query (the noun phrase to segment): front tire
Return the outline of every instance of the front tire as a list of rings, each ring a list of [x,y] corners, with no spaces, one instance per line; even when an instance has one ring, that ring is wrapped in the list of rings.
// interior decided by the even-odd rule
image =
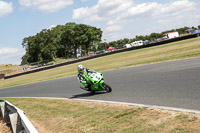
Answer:
[[[103,89],[107,92],[111,92],[112,90],[112,89],[108,84],[104,83],[101,85],[103,85]]]

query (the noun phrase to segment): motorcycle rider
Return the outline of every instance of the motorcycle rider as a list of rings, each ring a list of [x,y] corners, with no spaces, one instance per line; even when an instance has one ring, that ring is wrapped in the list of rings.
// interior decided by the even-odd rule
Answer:
[[[77,70],[78,68],[78,73],[77,78],[80,82],[81,83],[84,85],[85,82],[87,85],[83,87],[80,86],[80,88],[88,91],[91,91],[90,86],[91,88],[91,83],[88,77],[88,73],[91,72],[93,72],[87,68],[86,68],[82,65],[78,65]]]

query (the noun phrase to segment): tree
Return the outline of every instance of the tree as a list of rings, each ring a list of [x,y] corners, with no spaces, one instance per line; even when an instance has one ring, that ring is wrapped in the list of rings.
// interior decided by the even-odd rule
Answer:
[[[97,51],[103,50],[107,49],[107,43],[105,42],[98,42],[97,45]]]
[[[23,39],[22,44],[26,51],[26,53],[22,58],[22,64],[36,62],[43,62],[55,60],[56,57],[63,57],[68,58],[77,56],[77,49],[82,48],[80,49],[85,49],[86,54],[88,54],[88,51],[92,49],[92,50],[96,51],[97,45],[100,41],[101,40],[102,32],[100,29],[88,25],[72,23],[70,22],[71,23],[67,23],[64,25],[59,25],[57,26],[52,29],[44,29],[40,32],[38,33],[34,36],[30,36]]]
[[[95,28],[97,27],[92,27],[88,26],[88,30],[89,29],[86,33],[86,34],[88,38],[88,44],[86,44],[86,51],[88,54],[88,50],[89,46],[88,48],[89,44],[91,46],[96,45],[96,43],[101,41],[102,33],[101,29]]]
[[[159,33],[151,33],[150,36],[150,40],[152,40],[162,37],[163,35]]]
[[[62,50],[64,57],[68,58],[72,56],[73,52],[72,51],[74,43],[74,39],[75,35],[74,26],[75,28],[76,23],[69,23],[65,24],[65,25],[63,29],[63,32],[61,36],[61,40]]]

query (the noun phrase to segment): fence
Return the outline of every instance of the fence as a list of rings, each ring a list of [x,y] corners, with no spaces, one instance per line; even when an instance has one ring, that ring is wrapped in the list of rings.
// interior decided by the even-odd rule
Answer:
[[[13,105],[7,101],[1,100],[0,101],[0,115],[2,118],[5,123],[6,121],[6,124],[11,125],[12,131],[14,133],[38,133],[38,132],[26,116],[24,112]]]

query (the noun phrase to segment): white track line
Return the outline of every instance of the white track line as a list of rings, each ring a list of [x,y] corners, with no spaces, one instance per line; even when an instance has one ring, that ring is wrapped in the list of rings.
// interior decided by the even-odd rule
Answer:
[[[126,105],[139,107],[148,108],[152,108],[166,110],[181,112],[185,112],[189,113],[200,114],[200,111],[196,110],[186,109],[181,108],[169,107],[161,106],[153,105],[139,104],[135,103],[121,102],[112,101],[98,100],[85,99],[71,98],[66,98],[50,97],[0,97],[3,98],[34,98],[47,99],[51,99],[66,100],[78,101],[93,102],[104,103],[113,104]]]

